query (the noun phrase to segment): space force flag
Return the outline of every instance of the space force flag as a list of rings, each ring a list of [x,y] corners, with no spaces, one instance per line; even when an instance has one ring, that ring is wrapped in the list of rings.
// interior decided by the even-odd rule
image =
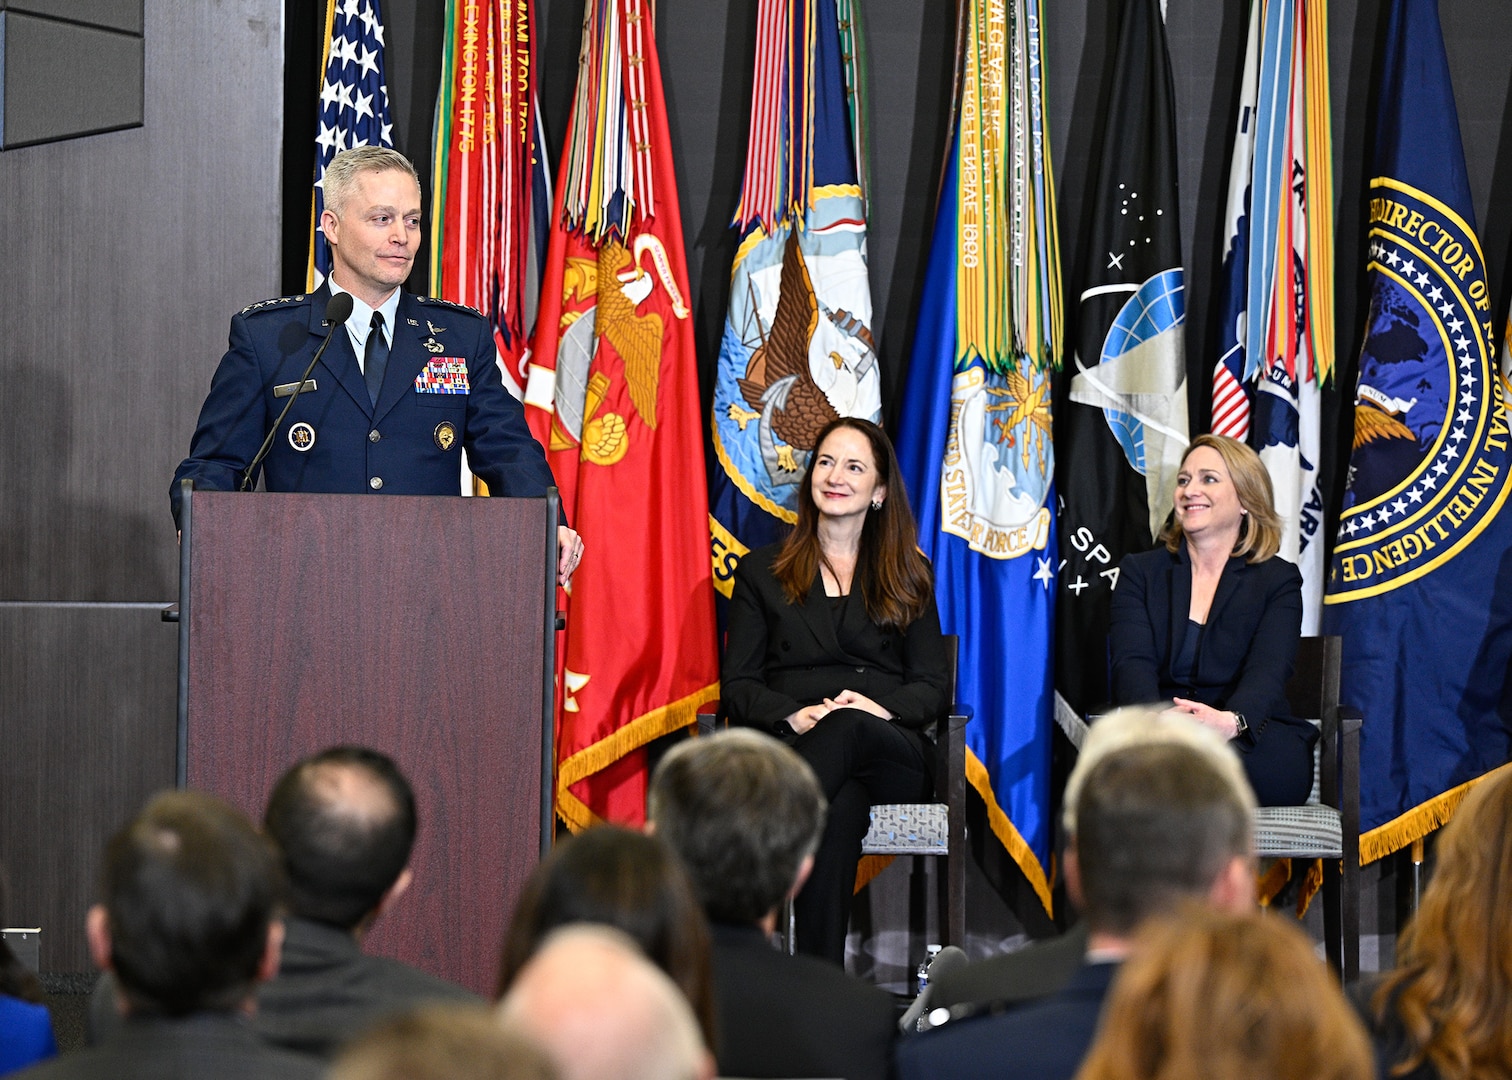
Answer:
[[[602,819],[636,825],[645,818],[645,743],[695,723],[698,711],[719,696],[700,409],[680,214],[650,0],[588,0],[576,95],[562,160],[525,400],[528,422],[546,450],[569,517],[588,547],[566,602],[567,623],[558,688],[556,801],[559,816],[575,831]]]
[[[865,129],[854,76],[848,80],[836,0],[760,0],[757,11],[756,65],[745,172],[734,225],[743,231],[732,268],[729,307],[716,371],[711,422],[710,532],[716,588],[728,599],[737,562],[749,549],[774,541],[795,521],[798,487],[820,430],[839,415],[881,421],[880,374],[871,328],[872,310],[867,262],[865,209],[856,158],[860,142],[850,133]],[[858,36],[860,28],[848,17],[846,32]]]
[[[901,468],[920,524],[920,545],[933,564],[942,629],[959,637],[958,698],[975,706],[967,731],[967,781],[984,802],[988,829],[1022,871],[1048,912],[1051,907],[1050,737],[1052,720],[1051,647],[1056,551],[1052,480],[1056,463],[1051,433],[1050,378],[1059,361],[1061,294],[1054,190],[1041,77],[1042,31],[1040,0],[974,0],[968,5],[958,122],[935,225],[898,444]]]
[[[331,267],[330,250],[319,224],[324,207],[323,182],[326,168],[338,152],[363,146],[393,147],[391,114],[384,70],[384,33],[378,0],[327,0],[326,28],[320,92],[309,267],[307,271],[307,286],[312,291],[323,282]]]
[[[1326,6],[1321,0],[1254,0],[1230,173],[1227,215],[1229,234],[1220,289],[1222,352],[1213,372],[1212,431],[1250,443],[1270,473],[1282,527],[1280,556],[1298,565],[1303,577],[1303,634],[1317,634],[1323,587],[1323,501],[1319,487],[1320,385],[1331,373],[1333,350],[1333,229]]]
[[[1066,365],[1056,382],[1057,485],[1061,506],[1056,662],[1057,710],[1063,726],[1073,728],[1083,713],[1108,703],[1107,644],[1109,605],[1123,556],[1150,548],[1171,506],[1176,473],[1188,441],[1184,279],[1179,235],[1173,93],[1159,0],[1130,0],[1124,7],[1101,162],[1094,191],[1073,363]]]
[[[1368,196],[1370,305],[1359,364],[1350,475],[1327,586],[1325,628],[1344,637],[1341,699],[1363,710],[1361,777],[1362,862],[1396,851],[1446,821],[1470,785],[1507,762],[1509,660],[1512,654],[1512,515],[1506,508],[1511,460],[1502,385],[1496,370],[1490,296],[1475,224],[1436,0],[1394,0],[1390,9],[1376,129],[1376,158]]]

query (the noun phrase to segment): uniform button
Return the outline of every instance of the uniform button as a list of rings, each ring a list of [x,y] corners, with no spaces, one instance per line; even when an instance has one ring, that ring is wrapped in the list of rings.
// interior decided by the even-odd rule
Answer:
[[[858,673],[864,673],[866,670],[864,666],[857,666],[854,670]]]
[[[381,477],[374,476],[369,481],[369,485],[372,490],[380,490],[383,486],[383,481]]]
[[[368,438],[370,442],[375,443],[379,442],[382,437],[377,429],[370,431]]]

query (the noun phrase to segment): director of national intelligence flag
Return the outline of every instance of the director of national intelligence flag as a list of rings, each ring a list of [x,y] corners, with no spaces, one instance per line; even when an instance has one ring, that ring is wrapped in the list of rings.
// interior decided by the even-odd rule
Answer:
[[[1325,628],[1344,637],[1342,699],[1363,710],[1361,778],[1362,862],[1378,858],[1418,839],[1448,819],[1469,786],[1508,760],[1508,663],[1512,656],[1512,513],[1505,509],[1511,460],[1501,383],[1496,374],[1490,297],[1473,214],[1436,0],[1394,0],[1391,10],[1376,135],[1376,167],[1369,194],[1371,301],[1360,364],[1349,480],[1325,600]]]

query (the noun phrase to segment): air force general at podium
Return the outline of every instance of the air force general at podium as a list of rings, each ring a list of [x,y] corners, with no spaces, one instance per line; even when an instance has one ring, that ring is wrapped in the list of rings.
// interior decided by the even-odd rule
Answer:
[[[180,511],[179,481],[190,477],[198,488],[236,491],[280,411],[328,333],[333,340],[306,381],[259,468],[269,491],[442,495],[459,493],[463,448],[470,468],[498,496],[541,497],[555,483],[542,449],[527,428],[521,405],[507,392],[498,369],[492,327],[473,309],[403,291],[420,243],[420,189],[411,163],[395,151],[367,146],[338,154],[326,169],[321,224],[333,253],[329,280],[314,292],[255,303],[232,318],[228,350],[215,373],[188,454],[175,473],[170,502],[176,520]],[[581,557],[582,541],[563,526],[559,573],[565,582]],[[325,316],[332,294],[350,293],[353,309],[344,327],[332,327]]]

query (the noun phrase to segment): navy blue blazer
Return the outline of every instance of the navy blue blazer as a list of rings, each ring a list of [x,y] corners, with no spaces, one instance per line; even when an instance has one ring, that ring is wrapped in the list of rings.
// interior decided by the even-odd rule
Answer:
[[[499,496],[540,497],[554,481],[543,451],[526,426],[522,406],[507,392],[498,369],[492,328],[478,311],[448,302],[401,292],[384,380],[376,407],[372,405],[348,334],[340,328],[310,378],[316,385],[301,392],[260,468],[269,491],[408,494],[459,494],[461,450],[466,449],[469,467]],[[178,519],[181,480],[187,477],[209,490],[238,490],[243,473],[287,400],[275,391],[296,384],[329,329],[322,322],[330,291],[323,286],[312,294],[286,297],[250,306],[231,318],[229,347],[215,373],[192,440],[189,456],[176,470],[171,491],[172,511]],[[465,392],[436,393],[433,361],[465,361]]]
[[[1277,556],[1256,564],[1232,556],[1224,567],[1208,614],[1190,678],[1180,682],[1170,673],[1173,660],[1187,631],[1192,582],[1190,555],[1183,544],[1177,553],[1161,548],[1124,557],[1111,603],[1110,624],[1113,700],[1120,705],[1151,703],[1181,697],[1245,715],[1249,730],[1231,743],[1240,754],[1261,805],[1283,805],[1304,802],[1313,776],[1311,750],[1318,733],[1310,724],[1292,717],[1285,690],[1295,663],[1302,619],[1301,574],[1293,564]]]
[[[901,1080],[1072,1080],[1094,1040],[1100,1011],[1120,965],[1115,963],[1083,963],[1059,993],[999,1015],[987,1015],[958,1021],[899,1043],[897,1051],[897,1074]]]
[[[890,710],[904,728],[919,729],[938,720],[949,706],[949,661],[933,597],[925,613],[901,633],[872,624],[859,593],[851,595],[838,627],[818,573],[804,604],[789,604],[770,567],[782,545],[775,543],[748,553],[737,566],[727,620],[727,639],[721,674],[722,701],[731,721],[790,738],[794,732],[783,720],[801,707],[815,704],[848,688]]]

